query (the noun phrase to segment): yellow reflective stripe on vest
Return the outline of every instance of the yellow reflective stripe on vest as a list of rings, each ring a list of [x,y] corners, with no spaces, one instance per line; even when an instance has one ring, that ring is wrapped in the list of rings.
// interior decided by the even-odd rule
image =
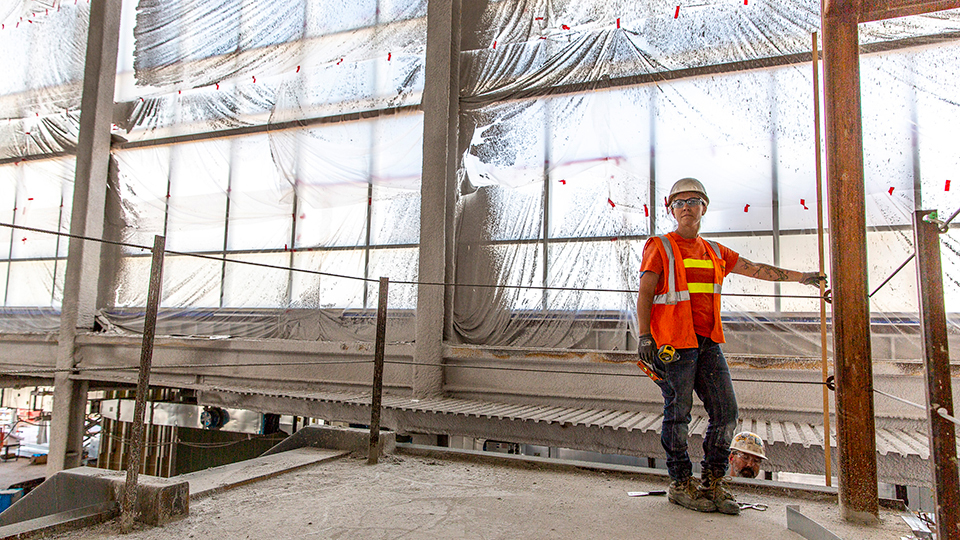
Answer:
[[[690,293],[706,293],[721,294],[722,285],[710,283],[687,283],[687,290],[677,291],[677,282],[675,260],[679,254],[674,252],[673,245],[665,234],[659,237],[667,257],[665,264],[665,272],[667,279],[667,288],[666,293],[654,296],[653,303],[663,305],[673,305],[683,301],[690,301]],[[714,269],[715,267],[712,259],[705,260],[693,259],[682,259],[684,268],[699,268]],[[712,241],[704,240],[720,260],[720,252],[719,245]]]
[[[688,283],[688,291],[691,293],[704,293],[708,294],[715,293],[719,293],[715,284],[709,283]]]
[[[688,259],[683,259],[683,263],[685,268],[692,268],[711,269],[715,268],[712,260]]]

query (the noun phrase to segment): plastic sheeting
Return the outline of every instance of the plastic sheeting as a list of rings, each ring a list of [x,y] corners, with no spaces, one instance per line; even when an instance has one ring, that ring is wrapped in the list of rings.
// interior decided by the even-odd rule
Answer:
[[[494,345],[630,349],[636,290],[642,241],[674,227],[661,202],[674,179],[693,175],[705,181],[712,200],[702,231],[751,259],[805,271],[817,268],[811,69],[790,57],[810,50],[810,34],[820,26],[817,1],[712,1],[695,5],[557,0],[488,1],[469,40],[484,46],[461,54],[461,177],[455,234],[454,341]],[[169,250],[164,271],[161,332],[297,339],[370,340],[378,276],[390,276],[391,339],[412,340],[416,287],[395,282],[417,280],[423,120],[415,109],[424,87],[426,0],[280,0],[142,0],[125,2],[116,85],[115,134],[131,142],[114,150],[106,236],[148,247],[154,234],[165,234]],[[865,55],[861,58],[870,285],[877,287],[912,251],[911,215],[915,206],[936,207],[944,217],[960,207],[959,186],[948,186],[960,163],[950,144],[960,102],[956,42],[940,37],[925,45]],[[0,208],[22,209],[21,199],[43,191],[43,211],[30,214],[33,226],[66,230],[73,168],[71,158],[21,163],[18,158],[67,152],[76,145],[88,5],[22,0],[0,6],[0,49],[11,61],[0,91]],[[741,342],[728,344],[728,352],[801,356],[817,354],[816,300],[773,296],[815,294],[797,283],[777,285],[731,276],[725,285],[724,318]],[[4,305],[21,310],[2,321],[33,320],[29,329],[55,328],[65,245],[22,243],[11,234],[6,240]],[[889,340],[875,351],[876,358],[918,358],[897,339],[916,330],[916,277],[910,264],[871,299],[876,335]],[[100,318],[102,327],[137,331],[146,299],[150,254],[128,247],[107,249],[116,287]],[[860,25],[862,43],[870,45],[957,32],[960,14],[944,13]],[[947,310],[960,300],[960,246],[955,229],[942,237]],[[349,121],[336,115],[362,113]]]
[[[547,347],[592,346],[632,349],[628,330],[635,327],[635,295],[576,290],[582,288],[635,290],[638,284],[639,254],[648,234],[663,234],[676,226],[662,205],[673,181],[689,175],[704,180],[712,200],[701,231],[750,259],[808,272],[818,268],[812,69],[787,57],[811,50],[810,33],[819,29],[818,2],[711,2],[690,6],[662,3],[535,1],[489,2],[478,41],[488,47],[463,53],[461,125],[472,135],[462,163],[463,184],[458,209],[457,280],[461,283],[560,287],[572,290],[458,288],[454,321],[458,338],[470,343]],[[948,124],[959,117],[960,94],[950,80],[958,74],[956,43],[946,43],[863,56],[861,63],[870,284],[875,288],[913,252],[911,222],[914,205],[938,209],[944,218],[960,206],[960,196],[948,186],[957,169]],[[819,351],[818,301],[787,296],[818,294],[815,288],[750,280],[733,274],[725,283],[724,317],[745,343],[730,344],[734,352],[812,357]],[[893,278],[871,300],[875,335],[883,335],[876,358],[914,357],[915,351],[893,351],[897,338],[916,331],[916,277],[912,265]],[[861,25],[861,43],[870,44],[957,31],[960,19],[958,12],[941,13]],[[960,302],[960,260],[954,231],[943,237],[946,306]]]

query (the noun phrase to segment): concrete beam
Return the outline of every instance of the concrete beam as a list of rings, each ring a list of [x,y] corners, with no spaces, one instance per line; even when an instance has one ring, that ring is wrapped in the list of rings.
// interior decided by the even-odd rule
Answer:
[[[102,235],[108,171],[111,127],[122,0],[92,0],[91,4],[76,165],[70,234],[98,238]],[[58,373],[54,377],[54,401],[47,475],[79,465],[82,451],[83,421],[86,405],[86,385],[77,385],[70,379],[68,370],[73,368],[77,361],[75,341],[78,329],[93,329],[99,274],[100,244],[70,238],[61,315],[57,362]]]

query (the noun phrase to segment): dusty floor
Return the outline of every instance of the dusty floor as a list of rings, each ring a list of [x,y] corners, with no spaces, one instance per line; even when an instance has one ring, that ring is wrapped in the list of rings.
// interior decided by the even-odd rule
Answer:
[[[10,485],[29,480],[40,478],[44,478],[46,473],[46,464],[31,465],[31,459],[23,456],[18,459],[4,460],[0,460],[0,489],[5,489]]]
[[[119,535],[116,522],[52,537],[60,539],[108,539],[150,540],[176,538],[259,539],[360,539],[510,539],[527,538],[575,539],[632,538],[673,539],[802,539],[800,535],[786,529],[785,504],[799,504],[801,512],[845,539],[898,539],[911,533],[897,513],[884,512],[882,525],[875,527],[856,526],[839,520],[837,504],[742,493],[737,499],[744,502],[764,502],[770,505],[768,511],[745,510],[740,517],[697,513],[669,504],[665,497],[628,497],[627,492],[666,488],[661,483],[639,480],[633,475],[578,470],[562,471],[400,455],[393,455],[370,467],[364,459],[346,458],[314,466],[191,502],[189,518],[157,528],[141,527],[128,535]]]

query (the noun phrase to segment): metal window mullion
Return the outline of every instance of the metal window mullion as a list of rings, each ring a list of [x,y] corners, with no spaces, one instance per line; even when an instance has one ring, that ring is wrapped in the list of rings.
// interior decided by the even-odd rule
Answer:
[[[233,163],[236,156],[236,139],[231,139],[230,144],[230,158],[228,162],[228,170],[224,220],[224,229],[222,249],[221,275],[219,299],[219,307],[224,307],[224,301],[226,272],[227,262],[226,262],[228,247],[230,223],[230,212],[233,182],[233,174],[235,170]]]
[[[775,73],[770,71],[768,92],[771,115],[770,134],[771,168],[771,199],[773,255],[773,262],[774,266],[780,267],[781,263],[780,222],[778,163],[778,146],[777,133],[778,113],[775,77]],[[781,286],[780,282],[774,282],[774,312],[781,313]]]
[[[547,287],[549,282],[549,253],[551,201],[550,194],[550,171],[552,127],[550,115],[550,100],[544,100],[544,150],[543,173],[543,204],[542,208],[543,216],[542,226],[543,254],[542,286]],[[544,311],[549,309],[549,292],[544,290],[542,296],[542,303]]]
[[[295,187],[291,210],[291,223],[290,248],[288,261],[290,269],[288,273],[286,296],[286,306],[289,307],[292,302],[292,294],[294,275],[295,252],[297,232],[297,217],[299,214],[299,199]]]
[[[296,181],[294,182],[292,207],[291,208],[291,232],[289,242],[289,268],[286,293],[286,308],[291,305],[293,296],[295,255],[299,209],[299,200]],[[307,37],[308,21],[311,14],[311,2],[303,2],[303,21],[298,53],[300,60],[299,64],[303,64],[306,57],[305,48]],[[296,133],[294,150],[296,153],[294,178],[299,178],[302,130]],[[297,73],[297,78],[306,85],[306,71]]]
[[[56,235],[55,245],[53,277],[53,283],[51,291],[51,297],[50,304],[52,308],[54,304],[57,278],[57,274],[59,259],[59,251],[61,239],[61,235]],[[62,232],[63,224],[63,215],[64,201],[62,185],[61,183],[61,196],[58,217],[58,232]]]
[[[8,262],[5,280],[4,297],[4,306],[8,306],[8,301],[11,269],[13,261],[12,256],[14,241],[15,229],[10,229],[10,242],[7,261]],[[12,214],[11,225],[17,225],[16,214],[19,207],[20,187],[21,182],[19,180],[16,184],[14,200],[15,202]],[[19,172],[22,177],[23,171],[22,167]]]
[[[649,113],[649,192],[648,196],[649,202],[649,225],[648,236],[653,236],[657,234],[657,225],[656,214],[657,205],[656,158],[656,119],[658,107],[657,94],[659,86],[653,84],[650,88]]]
[[[370,263],[371,241],[372,219],[373,181],[373,175],[375,164],[375,154],[374,150],[375,144],[375,125],[372,124],[370,128],[370,154],[368,162],[368,180],[366,216],[364,248],[364,271],[363,275],[365,279],[369,279],[370,275]],[[368,308],[370,283],[365,281],[363,284],[363,308]]]
[[[911,146],[914,199],[914,210],[918,210],[922,208],[922,184],[920,154],[919,143],[920,136],[916,88],[915,84],[916,66],[916,54],[908,54],[908,97],[909,103]]]

